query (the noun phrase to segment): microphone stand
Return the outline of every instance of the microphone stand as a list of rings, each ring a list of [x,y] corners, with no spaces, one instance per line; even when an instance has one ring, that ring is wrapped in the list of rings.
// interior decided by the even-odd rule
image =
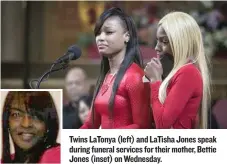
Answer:
[[[52,65],[50,69],[46,72],[38,79],[34,79],[29,82],[30,88],[33,89],[33,85],[32,84],[33,82],[37,82],[36,87],[35,85],[34,89],[39,89],[41,82],[48,79],[50,74],[53,72],[54,72],[58,71],[62,69],[63,70],[67,68],[68,66],[68,62],[69,64],[70,60],[74,60],[78,58],[81,54],[80,49],[76,48],[78,47],[72,46],[69,48],[68,49],[67,53],[63,56],[58,58]],[[52,69],[57,65],[60,64],[60,68]]]
[[[37,81],[37,84],[35,89],[39,89],[41,83],[48,74],[48,77],[46,78],[48,78],[50,74],[57,71],[66,69],[68,66],[68,62],[66,63],[62,62],[64,63],[60,63],[61,65],[61,67],[59,68],[53,69],[56,65],[57,64],[59,63],[54,63],[51,68],[51,69],[44,73],[39,79],[40,80],[34,80],[30,81],[30,87],[33,88],[32,86],[32,82],[35,81]]]
[[[54,72],[58,71],[62,69],[63,70],[68,67],[68,64],[64,64],[66,65],[63,65],[59,68],[55,69],[51,69],[47,72],[42,75],[38,82],[36,86],[36,89],[39,89],[41,83],[45,77],[53,72]]]

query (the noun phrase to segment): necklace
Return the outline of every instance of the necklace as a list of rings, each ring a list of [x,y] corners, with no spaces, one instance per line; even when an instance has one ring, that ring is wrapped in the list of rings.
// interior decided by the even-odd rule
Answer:
[[[113,75],[112,76],[109,82],[107,84],[106,80],[107,82],[108,73],[105,77],[101,91],[101,95],[103,96],[107,91],[109,89],[110,85],[112,82],[116,74],[116,73],[112,74],[109,75]]]

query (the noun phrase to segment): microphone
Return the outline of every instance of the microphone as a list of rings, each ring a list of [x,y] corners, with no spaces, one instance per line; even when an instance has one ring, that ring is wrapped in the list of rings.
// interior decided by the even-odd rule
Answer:
[[[80,48],[75,45],[71,45],[73,46],[70,46],[64,56],[58,58],[52,65],[50,69],[46,72],[38,79],[31,80],[30,83],[29,82],[31,88],[33,89],[32,83],[36,81],[37,82],[36,89],[39,89],[39,87],[42,81],[44,81],[44,78],[45,78],[46,81],[51,73],[54,72],[65,69],[69,66],[68,65],[69,61],[73,60],[77,60],[79,57],[80,59],[80,57],[82,53]],[[55,69],[53,68],[57,65],[61,66]],[[46,79],[45,77],[47,76],[48,76]]]
[[[70,46],[64,56],[61,57],[56,60],[54,64],[63,63],[67,63],[72,60],[77,60],[79,57],[80,59],[80,57],[82,53],[81,54],[81,49],[75,45],[71,45],[73,46]]]

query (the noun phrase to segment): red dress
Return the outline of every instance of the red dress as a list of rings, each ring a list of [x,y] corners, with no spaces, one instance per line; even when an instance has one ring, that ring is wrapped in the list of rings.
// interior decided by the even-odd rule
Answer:
[[[172,78],[169,83],[167,90],[167,96],[163,104],[160,103],[158,96],[158,94],[161,83],[160,81],[155,82],[150,84],[151,92],[151,102],[156,128],[163,128],[161,129],[174,128],[179,129],[188,128],[190,129],[195,127],[198,113],[202,97],[203,89],[203,84],[201,75],[199,71],[194,64],[188,64],[178,70],[177,72]]]
[[[150,106],[149,101],[149,83],[143,83],[142,78],[144,75],[143,71],[137,64],[133,63],[127,70],[120,83],[116,94],[115,99],[112,118],[110,120],[110,115],[108,107],[109,99],[111,95],[113,83],[115,78],[112,74],[107,74],[106,79],[103,83],[95,100],[94,105],[94,109],[95,115],[94,126],[92,120],[92,114],[90,111],[88,118],[85,122],[81,129],[95,128],[99,128],[101,124],[101,129],[117,129],[121,128],[126,129],[145,129],[151,127],[151,112],[149,106]],[[105,87],[108,85],[109,83],[109,87]]]
[[[49,163],[53,163],[57,164],[61,163],[61,153],[60,146],[55,146],[57,147],[53,147],[51,148],[46,150],[42,156],[39,162],[40,164],[44,163],[42,164]]]

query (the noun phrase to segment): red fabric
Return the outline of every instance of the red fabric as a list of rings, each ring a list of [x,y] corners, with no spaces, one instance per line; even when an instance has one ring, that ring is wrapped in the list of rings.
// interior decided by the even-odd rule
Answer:
[[[39,162],[40,163],[44,163],[42,164],[47,163],[54,163],[58,164],[56,163],[61,163],[60,154],[60,146],[57,146],[46,150],[42,156]]]
[[[196,120],[202,97],[202,92],[203,84],[201,75],[198,69],[192,64],[188,64],[181,68],[173,77],[170,81],[169,85],[167,89],[167,96],[163,104],[161,104],[158,98],[158,93],[161,83],[160,81],[156,82],[150,84],[151,90],[151,102],[156,128],[161,128],[165,129],[170,128],[175,128],[179,129],[184,128],[188,128],[190,129],[194,127]]]
[[[121,128],[126,129],[131,129],[150,128],[151,122],[150,117],[151,119],[151,112],[149,108],[149,83],[146,84],[142,82],[142,78],[144,74],[143,70],[137,65],[134,62],[128,69],[123,77],[121,83],[120,81],[119,87],[117,93],[115,97],[115,103],[113,111],[113,116],[110,120],[110,114],[108,109],[109,99],[112,91],[112,87],[115,77],[112,81],[107,91],[103,94],[104,89],[105,91],[105,83],[107,83],[111,80],[113,75],[108,74],[106,80],[100,89],[95,101],[94,106],[95,116],[94,127],[92,121],[92,115],[91,111],[85,123],[80,129],[95,128],[99,128],[101,124],[102,129],[117,129]]]

